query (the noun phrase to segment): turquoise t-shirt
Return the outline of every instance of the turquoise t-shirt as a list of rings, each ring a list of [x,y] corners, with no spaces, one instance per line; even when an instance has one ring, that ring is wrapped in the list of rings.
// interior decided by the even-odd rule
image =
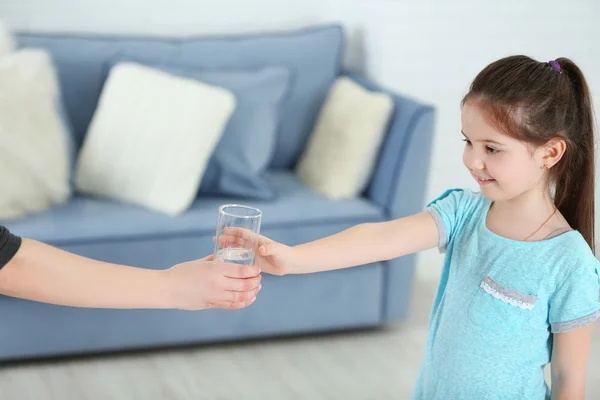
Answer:
[[[580,233],[573,230],[543,241],[527,242],[512,240],[495,234],[486,227],[486,218],[491,202],[480,193],[467,190],[450,190],[431,203],[427,209],[437,222],[440,236],[440,250],[446,252],[444,267],[430,318],[427,345],[413,396],[414,400],[483,400],[550,399],[550,392],[544,378],[543,368],[550,362],[552,346],[552,333],[567,331],[593,322],[600,317],[600,295],[599,263]]]

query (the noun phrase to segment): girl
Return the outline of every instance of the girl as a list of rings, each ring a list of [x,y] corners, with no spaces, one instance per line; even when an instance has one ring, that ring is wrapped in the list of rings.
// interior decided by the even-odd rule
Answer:
[[[289,247],[261,236],[257,262],[262,271],[278,275],[324,271],[386,260],[437,246],[447,255],[431,315],[427,345],[413,399],[476,400],[491,399],[583,399],[592,323],[600,316],[598,262],[594,255],[594,136],[590,94],[582,72],[571,60],[564,58],[542,63],[525,56],[512,56],[494,62],[478,74],[462,102],[462,133],[465,143],[463,163],[480,187],[480,191],[449,190],[432,202],[424,212],[389,222],[359,225],[327,238],[295,247]],[[223,241],[243,243],[246,232],[230,231]],[[552,393],[545,382],[543,369],[551,361]]]

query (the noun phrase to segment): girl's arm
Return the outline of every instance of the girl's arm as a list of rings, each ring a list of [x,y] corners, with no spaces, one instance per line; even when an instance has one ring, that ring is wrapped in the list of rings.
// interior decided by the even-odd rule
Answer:
[[[569,331],[554,334],[551,364],[551,384],[552,400],[569,400],[573,399],[584,400],[585,396],[585,382],[592,335],[592,324]]]
[[[292,273],[306,273],[337,269],[371,263],[395,258],[435,247],[438,243],[439,236],[437,226],[431,214],[426,211],[415,215],[386,222],[361,224],[323,239],[300,245],[295,247],[296,261],[292,263],[295,267]]]
[[[262,271],[276,275],[308,273],[345,268],[394,258],[435,247],[439,240],[438,228],[435,221],[429,212],[424,211],[418,214],[403,218],[385,222],[360,224],[328,237],[294,247],[290,247],[273,241],[263,236],[259,238],[259,248],[256,261]],[[251,239],[252,233],[241,228],[230,228],[219,238],[221,246],[251,246],[255,241]]]

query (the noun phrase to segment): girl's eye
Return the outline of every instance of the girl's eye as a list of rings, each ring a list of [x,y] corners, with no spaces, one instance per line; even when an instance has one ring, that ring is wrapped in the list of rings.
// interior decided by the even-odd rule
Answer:
[[[467,145],[471,145],[471,141],[465,138],[463,138],[462,140],[464,143],[465,141]]]
[[[488,146],[487,145],[486,149],[489,153],[494,154],[496,154],[500,151],[496,149]]]

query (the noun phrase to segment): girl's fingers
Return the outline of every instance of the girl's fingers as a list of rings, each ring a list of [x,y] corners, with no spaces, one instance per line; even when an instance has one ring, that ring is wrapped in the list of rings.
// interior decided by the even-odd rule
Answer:
[[[238,237],[232,236],[220,236],[219,239],[219,243],[220,247],[241,247],[245,248],[246,242],[244,239]]]
[[[257,235],[250,229],[235,227],[228,227],[224,229],[224,234],[242,238],[246,240],[250,240]]]
[[[269,256],[273,255],[276,251],[277,244],[275,242],[271,242],[260,246],[258,250],[260,256]]]

